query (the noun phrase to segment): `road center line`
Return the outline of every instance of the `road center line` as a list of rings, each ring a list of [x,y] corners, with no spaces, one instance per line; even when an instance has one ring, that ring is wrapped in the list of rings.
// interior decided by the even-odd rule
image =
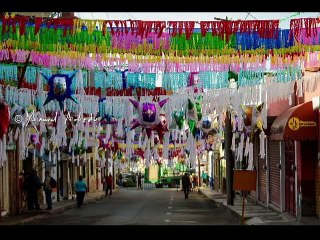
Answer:
[[[182,223],[194,223],[197,221],[191,221],[193,220],[189,221],[186,221],[188,220],[184,221],[183,220],[181,221],[171,221],[169,222]]]

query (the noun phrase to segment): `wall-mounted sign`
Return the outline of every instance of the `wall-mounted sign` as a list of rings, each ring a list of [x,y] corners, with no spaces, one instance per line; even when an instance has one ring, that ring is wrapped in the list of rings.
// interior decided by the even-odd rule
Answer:
[[[6,150],[16,150],[16,145],[14,144],[9,144],[6,146]]]
[[[317,126],[317,125],[315,121],[303,121],[296,117],[291,117],[288,122],[288,126],[291,130],[295,131],[299,130],[300,127],[313,127]]]
[[[233,190],[240,190],[245,191],[256,190],[256,183],[257,175],[256,171],[248,170],[234,170],[233,181]]]

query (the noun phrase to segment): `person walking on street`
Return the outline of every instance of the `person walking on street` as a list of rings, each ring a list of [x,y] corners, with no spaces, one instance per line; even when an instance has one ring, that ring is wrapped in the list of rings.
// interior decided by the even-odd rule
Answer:
[[[87,189],[87,186],[85,182],[84,183],[83,178],[80,174],[79,179],[75,184],[75,189],[77,197],[77,202],[78,208],[81,208],[83,204],[84,197]]]
[[[111,173],[109,173],[109,176],[108,176],[106,181],[107,185],[106,189],[105,198],[108,194],[109,190],[110,190],[109,197],[111,197],[112,193],[113,177]]]
[[[182,185],[185,197],[185,199],[188,199],[190,185],[190,181],[189,177],[187,173],[186,172],[182,178]]]
[[[190,174],[189,178],[190,182],[190,191],[193,191],[194,187],[193,189],[193,176]]]
[[[21,207],[24,208],[26,207],[26,193],[24,187],[25,181],[25,177],[23,172],[20,172],[19,175],[19,191],[21,195]]]
[[[198,185],[198,178],[194,173],[192,174],[193,180],[193,187],[194,189],[193,190],[195,191]]]
[[[119,175],[119,186],[122,186],[123,177],[121,173]]]
[[[201,175],[202,181],[202,186],[206,186],[207,184],[207,173],[203,170]]]
[[[137,178],[138,178],[138,189],[142,189],[142,185],[141,184],[142,176],[140,171]]]
[[[55,180],[52,180],[49,171],[46,171],[45,174],[45,179],[43,184],[44,188],[46,201],[47,205],[47,209],[45,210],[52,210],[52,198],[51,196],[52,192],[52,188],[54,187],[52,183]]]

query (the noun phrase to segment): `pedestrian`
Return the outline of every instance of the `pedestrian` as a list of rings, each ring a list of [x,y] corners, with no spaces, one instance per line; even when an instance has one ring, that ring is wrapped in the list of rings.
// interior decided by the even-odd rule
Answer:
[[[52,210],[52,196],[51,198],[52,193],[52,189],[55,187],[56,183],[54,183],[55,181],[50,175],[49,171],[46,171],[45,174],[45,179],[43,184],[45,193],[45,195],[47,206],[46,210]]]
[[[63,197],[63,179],[61,176],[59,179],[59,188],[60,196]]]
[[[141,180],[142,182],[142,176],[140,171],[137,178],[138,178],[138,189],[142,189]]]
[[[198,185],[198,178],[194,173],[192,174],[193,178],[193,183],[194,191]]]
[[[109,197],[111,197],[112,193],[113,177],[111,173],[109,173],[109,174],[106,181],[107,186],[106,189],[105,198],[108,194],[108,193],[110,189]]]
[[[186,172],[182,178],[182,185],[185,197],[185,199],[188,199],[190,184],[190,179],[187,173]]]
[[[103,188],[104,191],[106,191],[107,183],[107,176],[104,176],[102,180]]]
[[[122,181],[123,177],[121,173],[119,175],[119,186],[122,186]]]
[[[27,205],[29,210],[33,210],[35,207],[37,210],[41,210],[40,207],[38,200],[38,196],[37,192],[41,187],[42,185],[38,176],[35,170],[31,170],[33,171],[29,174],[27,176],[25,180],[25,188],[27,192]]]
[[[190,173],[189,179],[190,183],[190,191],[193,191],[193,177]]]
[[[202,186],[206,186],[207,184],[207,173],[203,170],[201,175],[202,181]]]
[[[80,175],[77,182],[75,184],[75,189],[77,197],[77,204],[78,208],[81,208],[83,204],[84,197],[87,189],[87,185],[86,184],[83,180],[83,177]]]
[[[19,175],[19,191],[21,195],[21,207],[24,208],[25,208],[26,204],[26,193],[24,188],[25,182],[25,176],[23,172],[20,172]]]

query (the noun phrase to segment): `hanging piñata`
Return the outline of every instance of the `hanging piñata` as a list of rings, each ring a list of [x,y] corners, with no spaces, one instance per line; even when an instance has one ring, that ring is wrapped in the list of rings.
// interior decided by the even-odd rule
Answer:
[[[197,132],[197,128],[199,128],[199,123],[202,118],[202,111],[201,107],[202,101],[202,97],[200,96],[194,101],[193,101],[190,99],[188,99],[188,123],[190,131],[195,138]]]
[[[160,118],[160,110],[165,104],[168,100],[168,98],[158,102],[139,102],[135,100],[129,99],[130,101],[133,105],[138,111],[138,119],[135,120],[132,127],[131,126],[131,130],[134,129],[139,126],[142,126],[142,128],[146,129],[147,135],[150,138],[152,130],[156,127],[156,125],[160,123],[161,119]]]
[[[180,131],[181,130],[182,130],[183,125],[184,125],[185,118],[185,114],[183,110],[178,110],[180,111],[174,111],[173,113],[173,117]]]
[[[68,98],[69,98],[75,102],[75,103],[79,103],[75,95],[74,96],[74,91],[71,87],[73,78],[76,74],[76,72],[75,72],[70,76],[66,74],[56,74],[52,75],[49,79],[46,75],[42,74],[42,75],[48,82],[49,86],[49,90],[47,98],[45,101],[44,105],[55,99],[59,102],[59,105],[62,112],[64,108],[64,100]]]
[[[10,113],[8,103],[7,105],[4,101],[0,101],[0,114],[1,118],[0,119],[0,138],[1,140],[3,136],[8,133],[8,131],[10,120]]]

